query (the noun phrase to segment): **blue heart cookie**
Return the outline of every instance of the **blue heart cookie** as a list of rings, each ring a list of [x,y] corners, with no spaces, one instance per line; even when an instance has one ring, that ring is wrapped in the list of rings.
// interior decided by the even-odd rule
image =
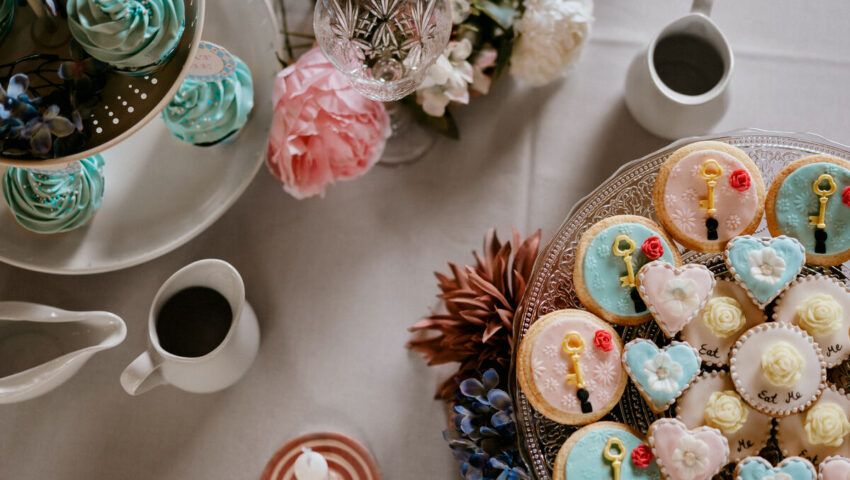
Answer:
[[[781,293],[799,274],[805,262],[805,250],[798,240],[784,236],[766,239],[749,236],[740,236],[729,242],[726,252],[726,263],[730,271],[756,304],[763,308]]]
[[[644,339],[635,339],[627,344],[624,349],[623,362],[626,370],[652,410],[658,413],[664,412],[682,393],[690,384],[700,371],[701,359],[697,350],[685,342],[672,342],[669,346],[659,349],[652,341]]]
[[[808,460],[800,457],[789,457],[783,460],[777,467],[773,467],[770,463],[761,457],[747,457],[738,463],[734,476],[738,480],[816,480],[817,476],[815,468]]]

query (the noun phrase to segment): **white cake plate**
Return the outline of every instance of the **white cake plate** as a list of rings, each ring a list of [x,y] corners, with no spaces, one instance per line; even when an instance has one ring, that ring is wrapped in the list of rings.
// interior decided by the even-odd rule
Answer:
[[[271,122],[273,81],[279,66],[276,55],[276,45],[279,36],[272,12],[265,0],[240,0],[236,9],[233,0],[207,0],[203,39],[223,46],[246,62],[254,75],[255,105],[251,118],[233,143],[225,146],[197,147],[183,143],[172,136],[160,119],[155,119],[126,141],[104,152],[106,187],[101,208],[87,225],[71,232],[54,235],[41,235],[29,232],[17,225],[4,202],[0,201],[0,261],[31,270],[60,274],[87,274],[119,270],[151,260],[167,253],[189,241],[218,219],[238,198],[250,183],[261,165]]]

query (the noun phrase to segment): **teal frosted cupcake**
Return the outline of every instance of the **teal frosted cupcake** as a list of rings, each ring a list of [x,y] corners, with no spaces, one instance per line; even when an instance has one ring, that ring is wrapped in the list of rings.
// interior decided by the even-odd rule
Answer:
[[[16,7],[17,0],[0,0],[0,43],[5,38],[11,29],[14,21],[15,5]]]
[[[31,170],[19,168],[8,168],[4,177],[2,189],[5,200],[17,222],[23,227],[33,232],[43,234],[52,234],[70,231],[86,224],[93,216],[99,207],[104,193],[103,159],[100,154],[80,161],[80,170],[74,173],[37,173]]]
[[[175,137],[185,142],[200,146],[209,146],[232,141],[238,132],[247,122],[254,104],[252,75],[246,64],[236,56],[232,56],[235,62],[235,67],[213,77],[206,77],[190,75],[181,84],[176,94],[163,111],[162,116],[166,125]]]
[[[68,16],[68,24],[72,35],[90,55],[121,70],[137,74],[145,74],[154,71],[166,62],[174,51],[185,28],[185,16],[183,0],[68,0],[66,5]]]

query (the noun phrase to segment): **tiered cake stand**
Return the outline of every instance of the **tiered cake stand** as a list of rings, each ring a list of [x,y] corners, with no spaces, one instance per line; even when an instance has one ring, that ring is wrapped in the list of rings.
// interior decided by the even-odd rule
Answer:
[[[657,221],[652,203],[654,183],[659,168],[672,152],[685,144],[701,140],[720,140],[745,150],[759,167],[768,186],[779,170],[791,161],[810,154],[823,153],[850,160],[850,148],[811,134],[794,134],[750,129],[705,137],[684,139],[645,157],[626,164],[590,194],[575,205],[553,239],[538,257],[524,297],[515,317],[514,345],[519,345],[531,324],[544,315],[556,310],[568,308],[584,309],[576,297],[572,276],[576,249],[580,236],[591,225],[604,218],[625,214],[641,215]],[[539,480],[549,480],[561,444],[579,427],[561,425],[544,417],[532,407],[515,378],[512,391],[522,452],[533,476]],[[649,409],[634,386],[630,382],[617,406],[603,419],[625,423],[644,433],[655,419],[660,416],[672,416],[672,410],[657,416]],[[653,321],[634,327],[615,327],[625,343],[637,337],[649,338],[660,345],[670,343]],[[684,250],[682,257],[684,263],[703,263],[719,276],[727,272],[721,254],[705,254]],[[846,362],[829,371],[829,380],[845,388],[850,384],[850,363]],[[822,271],[845,280],[847,271],[847,264]],[[776,458],[779,453],[772,438],[762,454]],[[756,235],[769,236],[764,220]],[[729,468],[720,473],[721,478],[732,478]],[[803,273],[813,273],[807,266]]]
[[[163,67],[154,73],[143,76],[131,76],[114,72],[107,73],[106,84],[102,92],[102,99],[89,118],[83,118],[85,129],[92,133],[82,150],[71,155],[51,159],[23,158],[0,158],[0,165],[28,168],[63,165],[95,155],[126,140],[159,114],[174,95],[189,69],[189,59],[193,58],[201,39],[205,0],[183,0],[186,20],[185,29],[173,55]],[[33,55],[55,54],[60,58],[69,58],[68,43],[70,39],[65,19],[56,20],[57,35],[66,39],[56,46],[45,45],[39,37],[43,35],[39,26],[44,23],[28,5],[16,7],[14,26],[0,47],[0,65]],[[23,63],[13,73],[26,73],[27,64]],[[37,85],[42,82],[37,78],[31,78],[31,85]]]

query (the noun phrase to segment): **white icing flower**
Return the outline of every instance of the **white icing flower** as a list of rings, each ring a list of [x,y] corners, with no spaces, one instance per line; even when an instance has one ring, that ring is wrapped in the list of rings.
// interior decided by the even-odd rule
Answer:
[[[708,460],[709,448],[707,444],[692,435],[687,434],[681,437],[677,446],[672,455],[672,463],[674,468],[678,473],[678,478],[685,480],[690,480],[707,474],[709,464]]]
[[[553,392],[557,389],[559,385],[558,381],[551,377],[544,379],[543,386],[543,390],[549,392]]]
[[[843,443],[845,438],[850,432],[850,423],[844,410],[837,404],[830,402],[819,402],[807,412],[804,425],[809,443],[815,445],[824,445],[832,447],[840,447]]]
[[[551,360],[559,357],[559,350],[556,346],[552,345],[548,345],[543,348],[542,352],[544,357]]]
[[[718,391],[712,392],[704,409],[704,418],[707,425],[717,428],[728,434],[734,433],[740,430],[746,422],[748,415],[748,411],[741,398],[735,391],[728,390],[726,391]]]
[[[673,278],[666,282],[660,296],[661,303],[671,314],[678,317],[689,311],[695,310],[699,305],[700,301],[696,284],[692,279],[686,278]]]
[[[800,326],[813,335],[828,335],[833,333],[841,328],[843,321],[843,307],[832,296],[822,293],[818,293],[808,298],[799,304],[796,308],[796,312],[799,319]]]
[[[583,46],[589,36],[592,19],[592,2],[571,0],[524,0],[525,10],[521,19],[515,23],[515,29],[519,36],[514,45],[511,57],[511,73],[523,81],[534,86],[542,86],[554,80],[565,73],[570,66],[576,61]]]
[[[764,376],[772,385],[783,387],[790,387],[795,385],[800,381],[805,364],[805,360],[795,347],[789,343],[784,341],[778,341],[769,347],[762,353],[761,360],[761,365]]]
[[[703,322],[710,331],[715,335],[721,338],[726,338],[741,330],[745,325],[746,321],[742,307],[738,301],[734,298],[721,296],[712,298],[707,302],[702,316]]]
[[[614,382],[617,372],[617,368],[613,362],[601,362],[592,367],[592,378],[597,379],[600,385],[605,388],[610,387]]]
[[[762,477],[762,480],[793,480],[793,477],[789,474],[783,472],[779,472],[772,476],[768,476]]]
[[[674,223],[684,232],[691,232],[696,229],[697,223],[697,219],[695,213],[687,208],[679,207],[674,209],[670,212],[670,216]]]
[[[779,282],[786,267],[786,263],[782,258],[778,257],[775,250],[770,247],[765,247],[759,250],[753,250],[748,253],[748,262],[750,266],[750,274],[758,281],[770,284],[775,284]]]
[[[737,231],[741,225],[741,218],[735,214],[731,214],[726,220],[725,224],[727,229],[731,231]]]
[[[562,407],[569,411],[574,410],[579,410],[579,402],[577,396],[574,394],[570,394],[568,393],[561,398],[561,403]]]
[[[544,361],[540,359],[536,359],[533,363],[533,373],[535,377],[543,377],[546,373],[547,369],[546,365]]]
[[[681,195],[682,200],[688,203],[693,203],[697,201],[699,197],[698,192],[693,188],[689,188],[685,191]]]
[[[668,353],[664,352],[660,352],[653,358],[645,362],[643,366],[644,373],[648,376],[649,387],[655,391],[671,394],[678,390],[678,381],[683,374],[682,366],[674,362]]]

